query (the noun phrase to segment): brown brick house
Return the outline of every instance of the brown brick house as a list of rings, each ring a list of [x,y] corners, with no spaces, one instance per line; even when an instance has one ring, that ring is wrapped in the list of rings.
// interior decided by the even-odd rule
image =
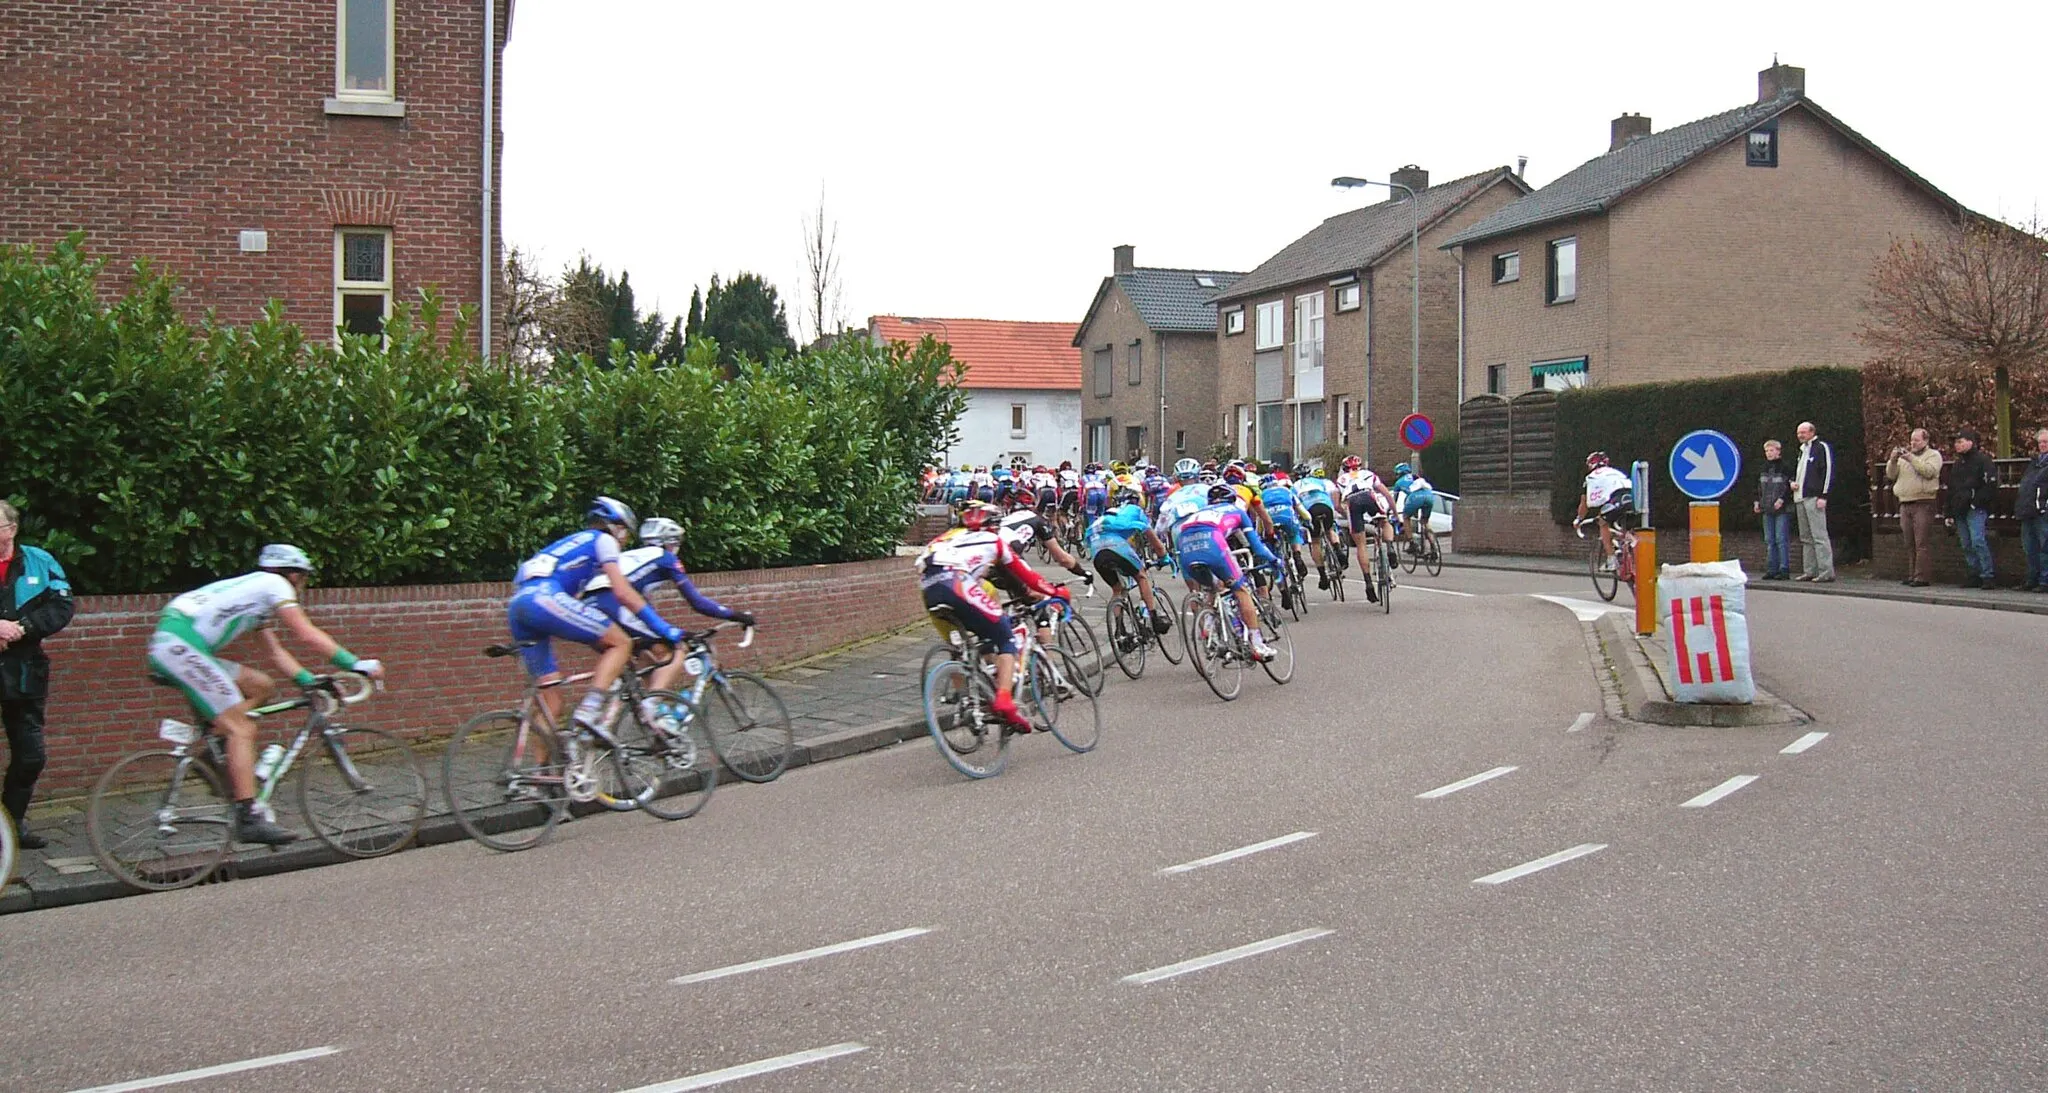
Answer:
[[[1609,151],[1446,239],[1464,275],[1463,356],[1466,392],[1513,395],[1535,388],[1671,380],[1809,365],[1862,363],[1868,355],[1856,340],[1870,271],[1895,238],[1939,231],[1963,213],[1957,203],[1806,97],[1803,69],[1777,64],[1759,74],[1759,95],[1751,104],[1657,133],[1646,116],[1625,114],[1612,122]]]
[[[1329,218],[1218,294],[1216,427],[1240,452],[1266,459],[1281,451],[1296,455],[1332,440],[1382,467],[1406,456],[1396,429],[1411,407],[1411,234],[1419,214],[1421,249],[1421,408],[1450,432],[1459,400],[1456,262],[1438,245],[1529,192],[1528,186],[1505,166],[1432,186],[1424,169],[1408,165],[1393,173],[1392,180],[1415,189],[1417,205],[1399,197]]]
[[[513,0],[165,0],[147,5],[74,0],[0,4],[0,118],[0,242],[46,246],[70,231],[83,230],[90,250],[120,266],[146,256],[181,278],[193,309],[212,308],[226,322],[248,324],[273,299],[306,331],[379,331],[393,303],[437,285],[450,304],[476,305],[496,295],[499,77]]]
[[[1129,460],[1136,454],[1168,464],[1185,455],[1199,456],[1216,441],[1216,396],[1217,310],[1209,298],[1244,275],[1238,272],[1136,267],[1133,247],[1126,245],[1113,248],[1113,273],[1103,279],[1072,341],[1083,354],[1082,449],[1086,460]]]

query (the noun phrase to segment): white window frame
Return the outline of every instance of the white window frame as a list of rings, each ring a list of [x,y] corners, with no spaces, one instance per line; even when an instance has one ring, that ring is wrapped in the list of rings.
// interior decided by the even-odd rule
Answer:
[[[1239,335],[1245,332],[1245,315],[1243,306],[1227,309],[1223,314],[1224,335]]]
[[[1520,251],[1511,251],[1493,255],[1493,274],[1492,283],[1497,285],[1520,281]],[[1510,261],[1514,267],[1512,273],[1505,272]]]
[[[1573,302],[1577,297],[1577,253],[1578,237],[1574,235],[1549,241],[1546,248],[1546,302],[1553,305]],[[1568,292],[1565,287],[1565,276],[1561,268],[1560,256],[1568,248],[1571,256],[1570,286]]]
[[[1347,397],[1338,398],[1337,421],[1337,440],[1339,444],[1348,447],[1351,441],[1352,415],[1352,400]]]
[[[390,103],[396,101],[395,56],[395,0],[384,0],[385,40],[385,87],[382,91],[373,90],[351,89],[347,87],[347,31],[349,0],[336,0],[336,48],[335,97],[341,101]]]
[[[1283,298],[1256,304],[1255,327],[1255,351],[1259,351],[1280,348],[1285,344],[1285,312],[1286,302]]]
[[[1341,312],[1358,310],[1362,305],[1362,292],[1361,287],[1358,283],[1354,282],[1349,284],[1338,286],[1336,290],[1336,311]]]
[[[380,295],[383,301],[382,321],[387,325],[391,317],[394,292],[394,250],[392,229],[376,227],[339,227],[334,228],[334,337],[339,343],[344,312],[343,303],[345,296]],[[349,235],[381,235],[384,245],[384,280],[377,282],[351,281],[344,278],[345,240]]]
[[[1022,403],[1012,403],[1010,407],[1011,413],[1010,434],[1011,438],[1023,438],[1027,436],[1028,413],[1027,408],[1028,404]]]

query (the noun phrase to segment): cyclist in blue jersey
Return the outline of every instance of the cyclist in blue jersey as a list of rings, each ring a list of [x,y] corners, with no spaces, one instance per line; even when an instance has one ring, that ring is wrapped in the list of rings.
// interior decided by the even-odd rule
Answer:
[[[1278,569],[1278,559],[1260,538],[1255,523],[1231,485],[1219,483],[1209,488],[1207,505],[1182,520],[1176,536],[1176,551],[1189,579],[1211,588],[1224,581],[1224,590],[1235,595],[1241,618],[1249,633],[1253,659],[1263,662],[1272,660],[1276,653],[1264,640],[1258,610],[1247,586],[1249,576],[1243,572],[1232,551],[1231,539],[1239,534],[1261,564]]]
[[[946,493],[944,502],[956,506],[968,500],[972,487],[972,466],[963,464],[959,469],[948,474],[945,478]]]
[[[1091,522],[1105,512],[1108,506],[1110,477],[1101,462],[1088,463],[1080,477],[1080,486],[1084,519]]]
[[[1163,501],[1175,488],[1175,482],[1158,466],[1148,466],[1141,482],[1141,487],[1145,496],[1145,508],[1148,516],[1156,516]]]
[[[645,598],[662,585],[672,585],[698,614],[754,628],[756,620],[752,613],[728,607],[707,596],[695,586],[676,554],[684,531],[676,521],[655,516],[641,523],[637,532],[642,546],[621,553],[619,566],[630,586]],[[600,575],[588,584],[581,595],[638,640],[666,641],[635,613],[622,606],[607,577]],[[661,690],[676,690],[686,670],[684,656],[676,655],[651,675],[649,687]],[[652,721],[660,712],[650,708],[642,712]]]
[[[577,728],[602,735],[601,707],[604,696],[630,661],[633,643],[624,628],[593,604],[577,598],[591,580],[601,574],[607,578],[620,605],[638,617],[654,635],[673,645],[681,641],[682,632],[662,618],[627,580],[620,566],[621,548],[629,540],[637,520],[631,508],[611,498],[599,496],[588,511],[588,527],[548,545],[520,565],[507,611],[511,634],[516,642],[531,643],[521,650],[527,672],[540,682],[552,682],[560,676],[551,641],[559,636],[594,648],[599,654],[588,689],[572,717]],[[560,706],[559,687],[539,691],[550,713],[559,722]]]
[[[1305,526],[1311,518],[1284,475],[1276,472],[1263,475],[1260,479],[1261,499],[1276,533],[1276,546],[1283,547],[1289,543],[1298,546],[1308,543]],[[1293,573],[1283,566],[1281,572],[1281,607],[1288,608],[1292,603],[1292,596],[1299,592],[1294,588]]]
[[[1407,462],[1395,465],[1392,489],[1400,500],[1400,507],[1406,522],[1406,535],[1411,544],[1419,541],[1422,528],[1426,528],[1437,504],[1438,498],[1430,482],[1416,473]]]
[[[1146,555],[1164,557],[1165,546],[1154,533],[1143,509],[1136,502],[1125,502],[1092,523],[1087,531],[1086,550],[1095,568],[1115,592],[1121,593],[1124,579],[1134,579],[1139,589],[1138,613],[1160,635],[1172,630],[1171,620],[1154,616],[1151,610],[1154,595]]]
[[[1292,486],[1309,516],[1311,553],[1318,567],[1318,589],[1328,589],[1328,578],[1324,575],[1323,538],[1335,525],[1335,484],[1305,463],[1295,465]]]

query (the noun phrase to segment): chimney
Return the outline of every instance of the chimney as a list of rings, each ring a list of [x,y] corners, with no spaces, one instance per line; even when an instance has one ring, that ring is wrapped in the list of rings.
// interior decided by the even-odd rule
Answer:
[[[1638,114],[1625,113],[1611,122],[1611,133],[1610,152],[1617,151],[1633,141],[1650,135],[1652,131],[1652,122],[1648,117]]]
[[[1409,187],[1418,194],[1429,187],[1429,175],[1427,171],[1413,164],[1400,167],[1391,173],[1390,182]],[[1395,194],[1397,198],[1403,195]]]
[[[1805,91],[1805,72],[1803,68],[1779,63],[1774,55],[1774,65],[1758,73],[1758,102],[1767,102],[1787,92],[1803,95]]]
[[[1134,245],[1118,245],[1113,248],[1113,272],[1117,274],[1128,273],[1134,271]]]
[[[1524,178],[1525,172],[1528,161],[1528,156],[1518,156],[1514,173],[1517,178]]]

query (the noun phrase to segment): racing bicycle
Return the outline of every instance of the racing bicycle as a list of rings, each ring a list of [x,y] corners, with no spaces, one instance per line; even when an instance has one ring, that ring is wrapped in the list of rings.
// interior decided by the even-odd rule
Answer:
[[[794,751],[793,726],[783,699],[765,679],[748,672],[720,668],[712,642],[713,635],[734,624],[722,623],[699,632],[685,632],[686,667],[695,680],[667,717],[657,719],[653,727],[678,749],[688,747],[688,741],[675,734],[689,717],[699,717],[712,749],[719,761],[739,779],[757,783],[771,782],[786,770]],[[747,628],[737,648],[746,649],[753,643],[754,629]]]
[[[1339,531],[1334,523],[1328,523],[1321,532],[1322,559],[1318,566],[1319,577],[1328,585],[1329,593],[1333,601],[1342,602],[1347,598],[1344,581],[1349,562],[1350,544],[1345,533]]]
[[[1249,632],[1244,625],[1235,595],[1218,592],[1219,583],[1213,579],[1199,583],[1182,605],[1191,662],[1213,692],[1227,702],[1235,699],[1241,692],[1245,664],[1258,663],[1275,682],[1283,685],[1292,679],[1294,660],[1293,639],[1271,601],[1270,593],[1254,585],[1253,597],[1268,643],[1276,655],[1270,661],[1258,662],[1252,655]],[[1240,563],[1246,573],[1255,572],[1249,565],[1249,552],[1239,551]]]
[[[985,642],[960,625],[951,609],[941,605],[929,610],[948,627],[948,643],[935,647],[944,654],[935,663],[930,656],[920,690],[927,726],[941,755],[956,771],[979,780],[1000,774],[1006,765],[1010,737],[1018,731],[991,708],[995,693],[993,657]],[[1097,694],[1080,684],[1081,666],[1067,649],[1038,643],[1037,627],[1052,617],[1057,598],[1025,607],[1014,622],[1019,652],[1011,695],[1037,731],[1050,731],[1070,752],[1085,753],[1099,745],[1101,714]]]
[[[1419,565],[1425,568],[1431,577],[1441,575],[1443,560],[1439,542],[1433,531],[1418,517],[1411,517],[1418,525],[1413,536],[1401,540],[1401,563],[1406,572],[1413,574]]]
[[[1169,594],[1154,582],[1150,619],[1164,619],[1170,624],[1167,633],[1159,633],[1140,610],[1141,597],[1135,580],[1124,584],[1111,598],[1105,609],[1105,626],[1111,652],[1121,670],[1127,677],[1135,680],[1143,674],[1149,650],[1155,645],[1169,663],[1179,664],[1181,660],[1179,639],[1169,640],[1175,612]]]
[[[1629,588],[1633,599],[1636,591],[1636,569],[1635,564],[1637,541],[1636,532],[1625,519],[1617,520],[1611,527],[1612,550],[1603,551],[1598,535],[1586,536],[1586,527],[1598,525],[1599,516],[1589,516],[1575,521],[1574,527],[1579,536],[1590,539],[1589,568],[1595,590],[1604,601],[1613,601],[1624,584]]]

